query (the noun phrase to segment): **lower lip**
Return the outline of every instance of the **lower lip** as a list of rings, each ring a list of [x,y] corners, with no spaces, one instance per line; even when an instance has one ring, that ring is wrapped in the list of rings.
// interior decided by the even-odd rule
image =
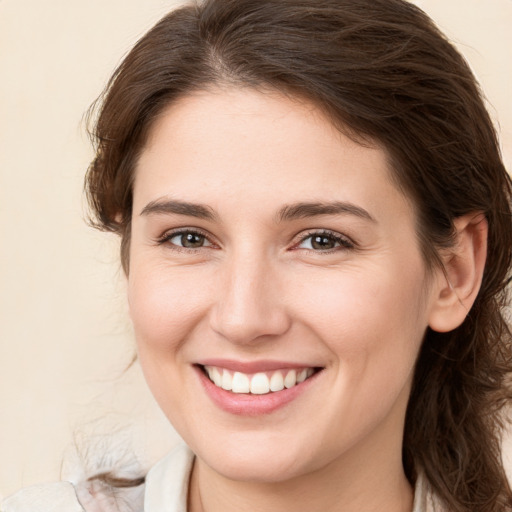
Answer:
[[[255,416],[269,414],[283,407],[293,401],[307,389],[316,378],[318,373],[315,374],[301,383],[296,385],[291,388],[276,392],[271,392],[263,395],[251,394],[239,394],[228,391],[218,387],[206,376],[201,368],[195,367],[196,371],[200,379],[201,384],[210,398],[218,407],[227,412],[232,414],[246,416]]]

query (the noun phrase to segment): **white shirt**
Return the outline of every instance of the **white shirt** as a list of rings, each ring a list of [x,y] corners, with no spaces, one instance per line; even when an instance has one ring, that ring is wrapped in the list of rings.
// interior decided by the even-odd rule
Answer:
[[[169,454],[152,468],[147,475],[144,494],[144,512],[187,512],[187,500],[190,475],[193,464],[194,456],[188,447],[180,444]],[[92,498],[86,484],[75,486],[69,482],[58,483],[29,487],[20,491],[4,501],[0,507],[0,512],[108,512],[108,498],[99,503],[102,498]],[[425,480],[421,475],[416,484],[413,512],[443,512],[433,497]]]

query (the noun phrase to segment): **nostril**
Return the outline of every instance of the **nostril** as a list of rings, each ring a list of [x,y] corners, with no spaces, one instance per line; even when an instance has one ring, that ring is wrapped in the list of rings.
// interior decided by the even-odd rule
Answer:
[[[267,312],[261,308],[251,308],[238,305],[226,312],[227,306],[223,306],[223,310],[219,310],[213,313],[212,318],[210,323],[212,330],[225,339],[237,344],[248,344],[264,342],[286,333],[290,327],[291,323],[286,311],[279,311],[277,308],[270,312]]]

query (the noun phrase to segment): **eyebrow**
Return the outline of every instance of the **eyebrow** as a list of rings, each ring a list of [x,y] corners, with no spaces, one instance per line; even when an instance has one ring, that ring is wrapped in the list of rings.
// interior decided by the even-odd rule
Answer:
[[[372,222],[376,223],[375,218],[366,210],[349,202],[331,202],[327,203],[315,202],[308,203],[306,202],[301,202],[284,206],[279,211],[277,215],[277,222],[324,215],[333,215],[346,214],[353,215]]]
[[[348,202],[331,202],[327,203],[315,202],[300,202],[284,206],[278,212],[276,216],[277,222],[289,221],[297,219],[326,215],[334,215],[347,214],[356,216],[376,223],[376,221],[367,210]],[[147,204],[140,213],[141,216],[155,214],[174,214],[188,216],[208,220],[215,220],[219,217],[212,208],[206,205],[167,199],[157,199]]]
[[[211,207],[206,205],[166,199],[158,199],[148,203],[142,210],[140,214],[141,216],[155,214],[174,214],[194,217],[209,220],[215,220],[217,216]]]

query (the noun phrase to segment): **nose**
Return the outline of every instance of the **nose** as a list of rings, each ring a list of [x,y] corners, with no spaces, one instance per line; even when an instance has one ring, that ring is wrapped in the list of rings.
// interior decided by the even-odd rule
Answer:
[[[246,257],[239,255],[226,264],[220,273],[220,288],[211,312],[210,324],[212,329],[219,335],[233,343],[242,344],[251,344],[273,339],[285,333],[290,327],[291,320],[286,307],[279,273],[273,264],[264,258]]]

